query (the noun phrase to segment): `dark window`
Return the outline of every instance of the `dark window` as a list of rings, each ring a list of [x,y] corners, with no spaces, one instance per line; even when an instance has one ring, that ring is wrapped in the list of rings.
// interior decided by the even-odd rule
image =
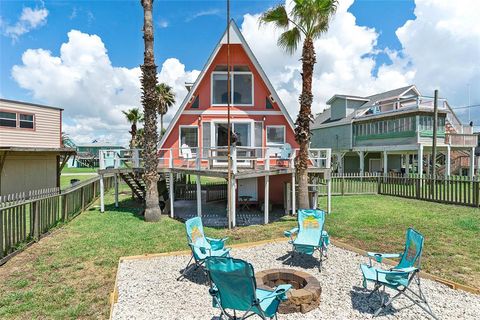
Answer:
[[[16,127],[16,113],[8,112],[0,112],[0,126],[7,127]]]
[[[217,65],[216,67],[215,65],[214,71],[224,71],[224,72],[228,71],[227,66],[228,65]]]
[[[199,96],[197,96],[191,106],[191,108],[199,108]]]
[[[266,98],[266,109],[273,109],[273,106],[269,98],[267,96]]]
[[[241,71],[246,72],[250,71],[250,68],[246,65],[236,65],[238,66],[234,66],[233,70],[236,71]]]
[[[20,128],[28,128],[33,129],[34,127],[34,116],[32,115],[24,114],[20,114]]]

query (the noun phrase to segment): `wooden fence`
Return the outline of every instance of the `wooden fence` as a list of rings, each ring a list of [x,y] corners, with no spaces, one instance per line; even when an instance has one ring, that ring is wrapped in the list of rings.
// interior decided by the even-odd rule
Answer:
[[[208,183],[202,186],[206,191],[206,202],[222,200],[226,200],[228,191],[227,187],[227,183],[223,182],[214,182],[212,183]]]
[[[462,176],[451,176],[447,177],[441,176],[434,177],[426,175],[420,177],[414,174],[406,175],[386,175],[388,176],[366,174],[362,175],[358,174],[333,174],[331,178],[331,185],[332,195],[378,194],[402,197],[435,202],[462,205],[467,206],[480,207],[480,181],[478,177],[473,178]],[[326,185],[322,185],[318,187],[319,195],[327,195],[327,190]],[[322,184],[326,181],[320,181]]]
[[[202,183],[201,187],[202,191],[206,191],[206,201],[209,202],[209,201],[226,200],[227,198],[227,182],[209,182],[207,183]],[[174,183],[175,195],[175,200],[197,200],[197,187],[195,182],[191,183]]]
[[[0,204],[0,265],[6,262],[18,249],[35,241],[37,241],[51,229],[60,223],[66,223],[81,212],[97,198],[100,194],[99,183],[99,177],[95,177],[63,191],[47,189],[29,192],[33,196],[19,195],[16,197],[10,196],[3,198]],[[104,182],[106,190],[113,186],[113,177],[105,177]]]

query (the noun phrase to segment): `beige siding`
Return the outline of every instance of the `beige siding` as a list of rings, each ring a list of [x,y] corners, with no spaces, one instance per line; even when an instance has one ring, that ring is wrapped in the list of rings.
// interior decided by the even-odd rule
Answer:
[[[8,154],[0,177],[0,195],[2,195],[19,192],[29,192],[27,191],[51,187],[56,187],[57,180],[56,175],[57,166],[56,159],[56,154],[35,152],[21,152],[23,153]]]
[[[0,101],[0,110],[4,111],[23,112],[35,115],[35,129],[31,130],[25,129],[0,127],[0,147],[26,147],[49,148],[61,148],[61,110],[36,106],[25,104],[6,101]]]

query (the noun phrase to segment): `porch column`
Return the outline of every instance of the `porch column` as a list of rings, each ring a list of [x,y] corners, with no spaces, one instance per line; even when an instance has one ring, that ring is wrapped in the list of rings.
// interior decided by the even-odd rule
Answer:
[[[115,207],[118,208],[119,204],[118,205],[119,196],[119,192],[118,179],[118,175],[116,172],[114,175],[114,183],[115,199]]]
[[[236,180],[232,175],[231,182],[231,205],[232,223],[232,227],[236,227]]]
[[[173,218],[174,218],[174,176],[173,172],[169,172],[169,191],[170,209],[170,217]]]
[[[410,153],[407,153],[406,156],[406,160],[405,167],[406,165],[405,170],[406,168],[405,172],[408,176],[409,172],[410,166]]]
[[[196,184],[197,202],[197,216],[200,217],[202,216],[202,205],[201,182],[200,175],[196,175]]]
[[[451,175],[451,149],[450,145],[447,145],[446,163],[446,167],[445,174],[447,177]]]
[[[294,171],[292,173],[292,215],[296,214],[296,188],[295,183],[296,185],[295,178],[295,168]]]
[[[427,175],[430,175],[431,173],[431,158],[432,154],[430,153],[431,154],[426,154],[427,162]]]
[[[383,172],[384,176],[386,176],[388,171],[388,157],[387,152],[385,149],[383,152]]]
[[[474,166],[475,160],[475,147],[472,147],[470,153],[470,166],[469,175],[473,180],[474,175],[474,171],[475,167]]]
[[[100,176],[100,210],[103,214],[104,210],[104,178],[102,173]]]
[[[360,173],[363,177],[364,173],[364,151],[360,151],[359,153],[360,161]]]
[[[265,178],[265,185],[264,204],[264,223],[267,224],[268,224],[269,220],[269,175],[266,175]]]
[[[423,175],[423,145],[421,144],[419,145],[418,154],[418,173],[419,177],[422,177]]]

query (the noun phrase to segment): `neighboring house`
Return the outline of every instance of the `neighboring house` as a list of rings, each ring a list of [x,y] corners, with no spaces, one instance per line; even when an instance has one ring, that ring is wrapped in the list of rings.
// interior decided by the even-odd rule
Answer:
[[[68,167],[78,167],[76,168],[85,167],[90,167],[95,168],[99,167],[99,150],[114,150],[125,149],[122,145],[113,143],[106,141],[99,141],[95,140],[90,143],[81,144],[77,144],[70,140],[73,144],[77,152],[76,156],[70,159],[68,163]]]
[[[238,155],[261,159],[265,157],[264,153],[267,148],[269,153],[278,155],[287,143],[294,149],[299,147],[294,138],[294,124],[287,111],[233,20],[230,25],[231,101],[231,115],[232,129],[238,137],[237,142]],[[161,159],[171,148],[176,166],[188,159],[197,159],[197,152],[201,152],[201,163],[207,163],[210,157],[226,157],[225,151],[215,152],[215,148],[226,148],[228,131],[227,122],[227,103],[229,98],[227,92],[227,55],[226,34],[225,32],[194,84],[186,84],[189,91],[163,136],[159,144]],[[238,180],[237,197],[246,197],[251,203],[263,203],[265,190],[265,174],[262,176]],[[271,172],[270,179],[270,203],[282,205],[287,201],[289,183],[292,179],[290,174],[280,174]],[[226,159],[220,160],[212,160],[213,165],[227,167]],[[194,160],[191,166],[195,166]]]
[[[0,195],[22,192],[60,186],[60,173],[69,156],[75,153],[74,149],[62,147],[62,113],[63,109],[59,108],[4,99],[0,99]]]
[[[390,172],[407,173],[415,172],[420,174],[430,172],[433,138],[433,97],[423,97],[415,86],[413,85],[369,96],[335,95],[326,102],[330,107],[316,116],[312,129],[313,134],[311,142],[311,147],[324,147],[331,148],[337,172],[344,173],[380,172],[385,174]],[[440,98],[438,102],[437,159],[438,173],[447,175],[452,174],[474,174],[474,150],[478,142],[478,136],[473,134],[471,126],[462,125],[455,113],[449,105],[446,99]]]

